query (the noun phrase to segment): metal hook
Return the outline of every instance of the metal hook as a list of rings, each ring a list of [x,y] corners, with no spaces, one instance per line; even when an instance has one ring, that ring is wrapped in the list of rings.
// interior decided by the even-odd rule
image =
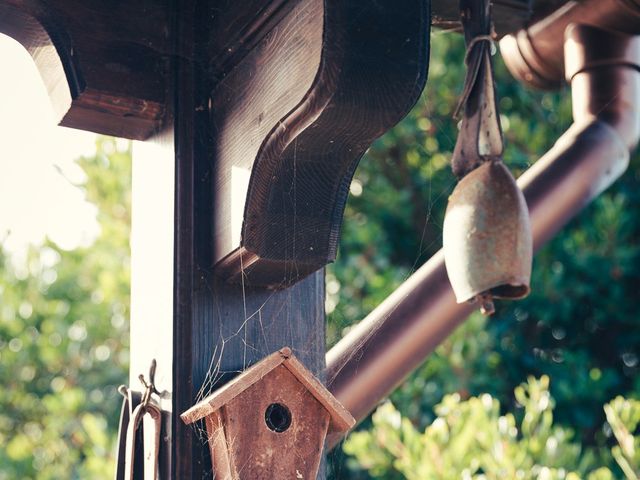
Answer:
[[[154,393],[160,396],[160,392],[156,389],[155,384],[155,376],[157,365],[156,359],[152,359],[149,371],[149,382],[146,381],[143,374],[139,374],[138,378],[145,388],[142,398],[141,403],[145,408],[148,405],[151,399],[151,395]]]
[[[152,359],[149,371],[149,380],[148,383],[143,374],[141,374],[138,377],[145,389],[143,393],[141,403],[146,407],[149,403],[152,394],[155,394],[161,397],[161,393],[157,389],[155,385],[155,376],[157,367],[157,363],[155,359]],[[123,397],[128,398],[129,392],[129,388],[125,385],[120,385],[117,390]]]
[[[117,390],[119,394],[123,396],[126,399],[128,399],[129,395],[129,389],[125,384],[118,386]]]
[[[157,365],[156,358],[152,359],[151,364],[149,370],[149,378],[152,386],[155,382],[155,376]]]

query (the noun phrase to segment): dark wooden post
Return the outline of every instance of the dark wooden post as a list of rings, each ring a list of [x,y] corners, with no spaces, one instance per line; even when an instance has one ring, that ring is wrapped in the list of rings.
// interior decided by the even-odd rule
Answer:
[[[63,125],[141,140],[134,148],[132,255],[131,384],[135,389],[139,373],[146,373],[153,358],[157,360],[156,387],[161,391],[164,416],[161,456],[161,478],[198,479],[212,475],[206,440],[181,422],[179,414],[234,375],[282,347],[289,346],[306,368],[320,377],[324,366],[324,265],[335,258],[343,212],[353,172],[370,143],[401,119],[416,101],[424,85],[428,61],[429,1],[421,0],[366,2],[359,0],[145,0],[113,3],[96,0],[32,1],[0,0],[0,32],[7,32],[30,50],[41,72]]]
[[[406,1],[402,8],[388,4],[363,6],[358,0],[334,2],[317,0],[254,2],[223,1],[185,11],[177,29],[179,47],[189,49],[177,57],[174,91],[175,211],[174,316],[172,324],[173,350],[164,356],[172,359],[172,471],[174,478],[205,478],[211,469],[206,442],[176,416],[234,375],[283,346],[290,346],[307,368],[320,377],[324,366],[324,265],[335,257],[341,219],[351,177],[362,153],[374,139],[398,121],[418,98],[426,78],[429,14],[428,3],[421,0]],[[133,342],[145,343],[140,334]]]
[[[205,478],[211,468],[206,442],[176,416],[229,378],[282,346],[290,346],[305,366],[320,377],[324,364],[324,280],[322,266],[335,256],[339,226],[350,179],[359,157],[372,140],[401,118],[420,93],[426,75],[428,11],[423,1],[407,2],[407,9],[363,9],[355,2],[340,4],[315,0],[273,2],[264,17],[247,16],[247,11],[259,11],[258,2],[240,10],[238,2],[224,2],[204,11],[185,11],[177,32],[182,48],[190,48],[176,59],[173,123],[175,131],[166,148],[175,152],[174,318],[167,317],[153,331],[171,339],[171,348],[155,354],[159,370],[171,360],[172,419],[166,429],[171,432],[172,478]],[[142,355],[149,343],[143,332],[134,332],[132,339],[137,368],[144,368],[152,355]],[[234,223],[249,229],[252,223],[261,236],[251,230],[232,232]],[[140,272],[143,277],[156,277],[151,267]],[[412,59],[398,70],[398,56]],[[213,18],[213,31],[206,22],[198,25],[197,20]],[[153,291],[149,291],[147,308],[153,308]],[[152,163],[142,177],[153,178]],[[398,22],[410,26],[409,32],[397,29]],[[149,255],[143,244],[139,255]],[[209,36],[209,43],[195,41]],[[235,172],[247,174],[235,179]]]
[[[206,439],[181,421],[178,414],[192,406],[197,398],[202,397],[245,368],[284,346],[290,346],[310,370],[320,375],[324,366],[324,278],[321,269],[289,289],[279,291],[245,285],[226,283],[214,274],[214,210],[228,208],[228,204],[214,203],[217,159],[212,150],[212,128],[209,109],[211,80],[206,68],[202,46],[193,38],[207,26],[198,23],[205,15],[183,1],[177,26],[178,48],[184,49],[174,59],[175,76],[171,86],[173,101],[172,111],[164,131],[134,149],[134,169],[135,199],[133,233],[132,381],[155,357],[158,363],[157,383],[168,394],[164,407],[173,413],[167,419],[163,470],[173,478],[209,478],[211,467]],[[159,303],[166,308],[158,312]],[[173,303],[172,312],[166,309]]]

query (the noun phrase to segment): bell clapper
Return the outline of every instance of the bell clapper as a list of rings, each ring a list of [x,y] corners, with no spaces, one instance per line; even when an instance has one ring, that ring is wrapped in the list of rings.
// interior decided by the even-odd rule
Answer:
[[[493,302],[493,298],[491,293],[483,292],[474,298],[480,305],[480,310],[483,315],[489,316],[495,313],[495,307]]]

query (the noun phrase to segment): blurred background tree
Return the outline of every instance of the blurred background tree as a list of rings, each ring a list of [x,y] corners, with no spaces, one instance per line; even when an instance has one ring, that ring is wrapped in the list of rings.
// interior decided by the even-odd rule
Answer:
[[[634,213],[640,204],[640,157],[634,156],[629,172],[574,221],[535,258],[531,294],[525,301],[499,304],[497,314],[489,319],[474,314],[391,396],[391,400],[348,441],[345,453],[337,447],[329,462],[334,478],[471,478],[475,474],[490,477],[490,460],[476,436],[482,429],[499,440],[508,456],[519,456],[532,478],[568,478],[589,474],[591,480],[621,478],[637,467],[638,441],[632,434],[638,423],[637,403],[617,397],[638,398],[640,337],[637,297],[640,280],[640,221]],[[23,262],[0,248],[0,458],[0,479],[112,479],[114,446],[120,402],[115,386],[126,381],[128,364],[129,251],[131,152],[113,140],[99,139],[96,155],[77,160],[88,178],[80,187],[97,207],[101,233],[91,246],[67,252],[52,242],[32,248]],[[358,322],[441,246],[441,228],[447,198],[456,182],[448,167],[458,129],[451,117],[463,79],[464,46],[461,36],[437,31],[433,34],[429,80],[425,93],[408,117],[371,147],[356,172],[346,212],[338,261],[327,269],[327,340],[331,347],[353,323]],[[497,83],[506,142],[506,163],[517,175],[537,160],[571,123],[569,92],[544,93],[527,90],[512,79],[496,55]],[[447,474],[429,473],[438,460],[451,463]],[[544,429],[528,428],[534,411]],[[545,449],[549,443],[560,453],[553,459]],[[423,455],[425,442],[435,457]],[[462,447],[446,449],[455,439]],[[541,411],[539,398],[549,398]],[[409,458],[397,453],[411,451]]]
[[[115,435],[121,402],[115,388],[128,377],[129,262],[130,256],[129,243],[131,188],[131,149],[119,150],[115,139],[100,138],[95,156],[79,158],[78,163],[86,175],[86,181],[77,187],[84,190],[87,200],[97,205],[101,232],[91,246],[67,251],[49,241],[38,247],[31,247],[25,259],[15,258],[0,248],[0,422],[0,479],[109,479],[113,477]]]

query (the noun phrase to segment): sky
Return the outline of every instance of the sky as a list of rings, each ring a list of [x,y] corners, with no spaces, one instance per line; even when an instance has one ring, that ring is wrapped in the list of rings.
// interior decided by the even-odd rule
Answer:
[[[0,55],[3,65],[3,70],[0,76],[0,241],[6,249],[17,255],[23,254],[29,244],[39,245],[47,236],[65,250],[90,244],[99,232],[95,207],[84,199],[83,190],[73,185],[84,182],[84,174],[74,161],[78,156],[95,154],[95,134],[56,126],[51,106],[43,83],[31,58],[24,48],[12,39],[0,34]]]

